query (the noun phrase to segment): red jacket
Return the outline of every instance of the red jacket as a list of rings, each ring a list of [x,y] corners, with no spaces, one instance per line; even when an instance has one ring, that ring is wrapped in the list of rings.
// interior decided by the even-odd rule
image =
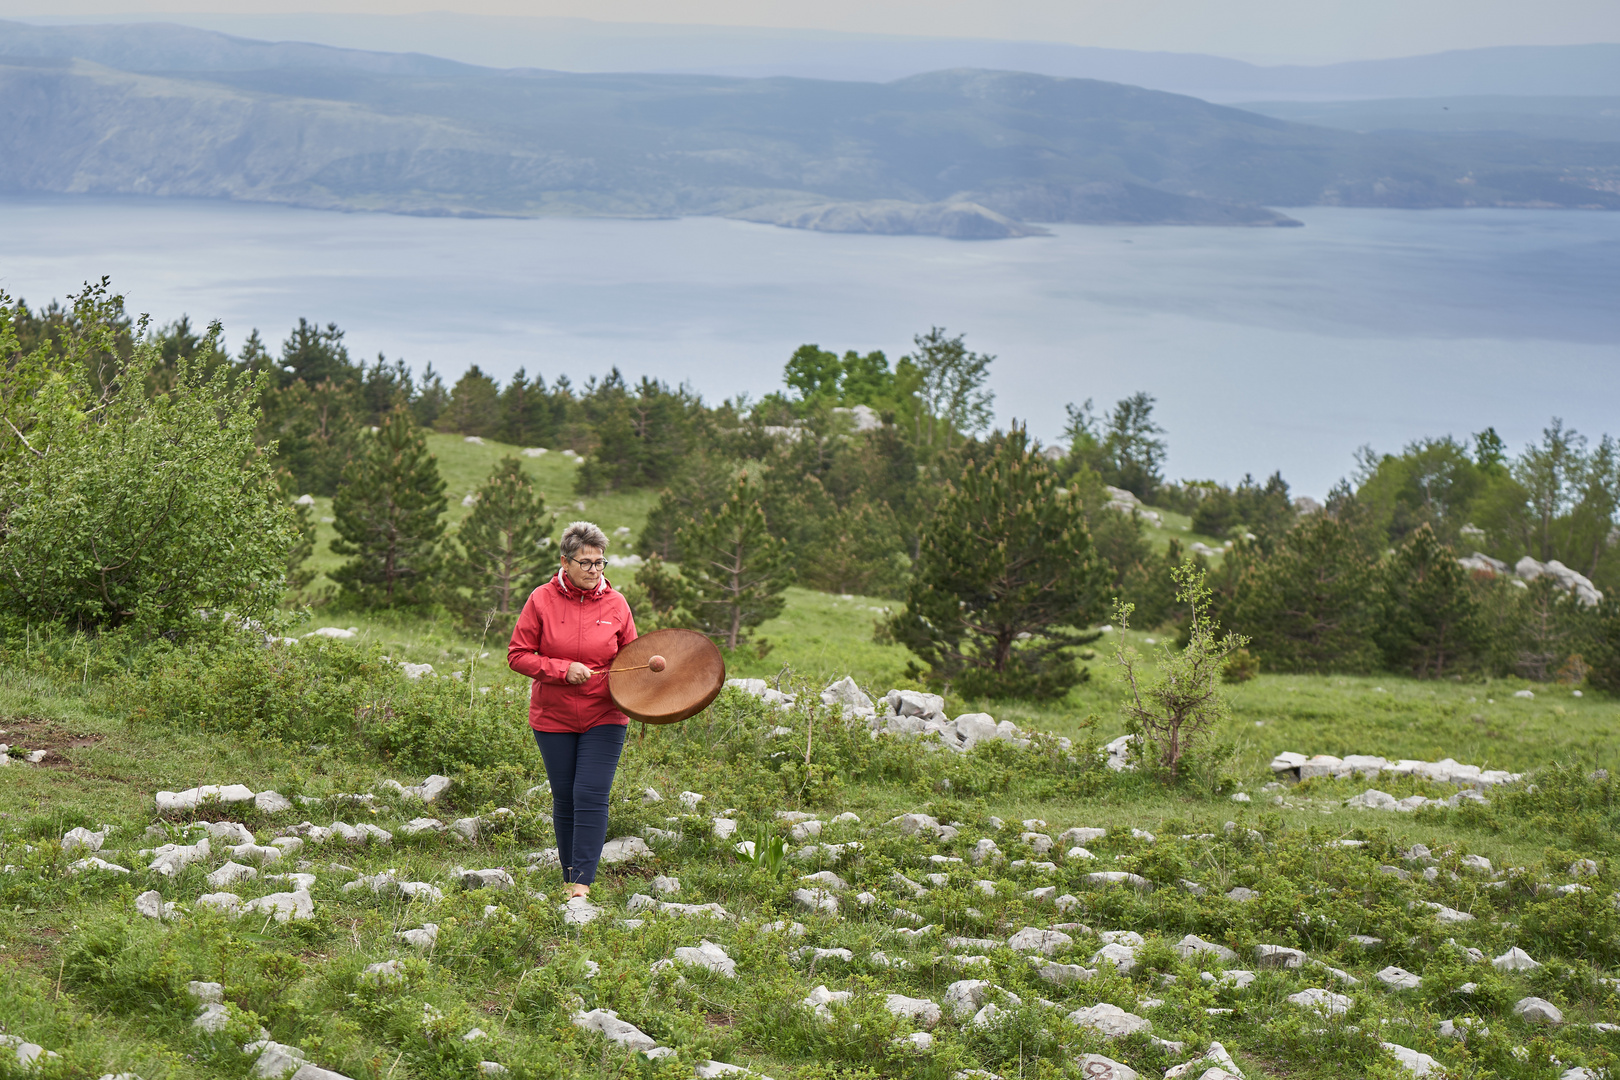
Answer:
[[[628,725],[628,718],[615,707],[609,693],[606,670],[622,647],[638,637],[628,602],[602,578],[595,592],[585,593],[564,580],[560,573],[532,593],[521,612],[509,644],[508,661],[510,669],[533,679],[529,723],[534,730],[549,732],[581,732],[603,724]],[[569,665],[576,661],[600,672],[576,687],[565,682]]]

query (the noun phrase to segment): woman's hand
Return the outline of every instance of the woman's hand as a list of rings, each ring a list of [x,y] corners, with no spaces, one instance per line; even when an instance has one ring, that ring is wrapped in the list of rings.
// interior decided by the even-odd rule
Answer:
[[[572,662],[569,667],[566,674],[566,682],[571,685],[580,685],[588,681],[592,674],[591,670],[585,665],[579,662]]]

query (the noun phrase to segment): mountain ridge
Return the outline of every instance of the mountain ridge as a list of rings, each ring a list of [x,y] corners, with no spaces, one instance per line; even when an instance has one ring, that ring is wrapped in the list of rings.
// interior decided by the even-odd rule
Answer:
[[[1179,95],[1109,82],[979,70],[937,71],[881,84],[774,78],[499,71],[321,50],[257,52],[253,43],[229,42],[213,55],[277,60],[280,66],[188,72],[130,72],[83,60],[31,56],[0,60],[0,191],[123,194],[243,199],[323,208],[421,214],[654,216],[721,215],[834,231],[924,232],[970,239],[1033,235],[1041,224],[1069,222],[1270,226],[1298,224],[1272,207],[1322,205],[1422,207],[1530,205],[1620,209],[1620,145],[1353,132],[1308,126]]]

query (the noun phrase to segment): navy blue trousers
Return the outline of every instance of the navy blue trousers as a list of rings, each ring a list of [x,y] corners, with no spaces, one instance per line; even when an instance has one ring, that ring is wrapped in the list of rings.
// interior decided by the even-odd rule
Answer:
[[[593,882],[607,832],[610,791],[626,738],[627,725],[603,724],[581,733],[534,732],[551,787],[554,827],[565,882],[589,884]]]

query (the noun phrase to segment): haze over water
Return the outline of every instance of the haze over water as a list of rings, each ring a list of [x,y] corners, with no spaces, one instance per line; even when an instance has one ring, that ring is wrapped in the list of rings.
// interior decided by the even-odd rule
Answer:
[[[1305,229],[1055,226],[1051,238],[972,243],[933,238],[821,234],[708,218],[660,221],[459,219],[335,213],[226,202],[58,197],[0,199],[0,288],[37,306],[106,273],[136,313],[223,321],[233,352],[255,326],[274,350],[299,317],[341,325],[354,356],[402,358],[419,372],[430,362],[451,381],[474,362],[502,382],[520,367],[580,383],[617,365],[632,382],[644,375],[692,386],[710,400],[778,389],[783,363],[800,343],[904,354],[914,333],[939,324],[998,357],[992,369],[999,423],[1018,418],[1047,441],[1061,433],[1064,403],[1093,397],[1101,408],[1138,389],[1153,393],[1170,442],[1169,476],[1227,479],[1280,469],[1298,492],[1319,495],[1350,470],[1357,445],[1390,450],[1419,435],[1468,434],[1493,424],[1516,451],[1555,414],[1591,436],[1620,425],[1620,214],[1549,211],[1290,210]]]

